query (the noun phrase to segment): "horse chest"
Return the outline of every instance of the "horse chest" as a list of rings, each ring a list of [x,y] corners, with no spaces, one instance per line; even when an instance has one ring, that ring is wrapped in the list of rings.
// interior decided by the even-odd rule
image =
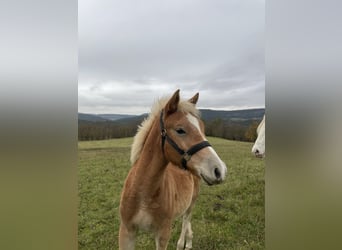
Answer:
[[[174,207],[174,217],[177,218],[183,215],[190,206],[191,204],[191,197],[185,197],[184,199],[177,202]]]
[[[153,220],[152,221],[152,216],[145,210],[140,209],[136,215],[134,217],[132,222],[140,229],[146,230],[150,230],[151,229]]]

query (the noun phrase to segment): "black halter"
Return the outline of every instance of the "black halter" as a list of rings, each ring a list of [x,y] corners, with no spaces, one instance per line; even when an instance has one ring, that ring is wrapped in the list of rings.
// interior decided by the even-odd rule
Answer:
[[[178,146],[167,134],[167,132],[164,126],[163,118],[164,110],[161,111],[160,120],[160,124],[162,140],[162,150],[164,154],[164,152],[165,138],[169,144],[181,155],[182,155],[182,168],[186,170],[187,170],[187,163],[191,158],[192,154],[193,155],[202,149],[206,147],[211,146],[209,142],[207,141],[203,141],[191,147],[189,150],[185,151]]]

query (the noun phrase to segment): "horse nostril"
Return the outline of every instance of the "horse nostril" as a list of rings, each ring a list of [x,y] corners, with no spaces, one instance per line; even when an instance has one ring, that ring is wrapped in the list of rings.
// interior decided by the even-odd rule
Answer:
[[[221,177],[221,174],[218,168],[215,168],[214,173],[215,173],[215,177],[218,179],[222,178]]]
[[[258,155],[259,154],[259,150],[257,149],[256,148],[255,155]]]

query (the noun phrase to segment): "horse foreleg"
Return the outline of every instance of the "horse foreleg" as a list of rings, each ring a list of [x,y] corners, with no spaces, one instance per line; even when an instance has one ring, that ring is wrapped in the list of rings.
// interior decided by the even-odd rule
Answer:
[[[191,217],[191,211],[192,210],[188,211],[183,215],[182,229],[180,237],[177,243],[177,250],[192,249],[192,244],[193,232],[191,228],[191,221],[190,223]]]
[[[128,230],[126,226],[121,223],[120,225],[119,238],[119,249],[122,250],[134,250],[135,242],[135,231],[131,230]]]

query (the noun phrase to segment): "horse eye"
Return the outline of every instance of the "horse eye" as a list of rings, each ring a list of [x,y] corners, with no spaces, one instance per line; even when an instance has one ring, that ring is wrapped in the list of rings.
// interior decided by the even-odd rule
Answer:
[[[180,129],[176,129],[176,132],[179,134],[186,134],[186,133],[183,129],[179,128]]]

